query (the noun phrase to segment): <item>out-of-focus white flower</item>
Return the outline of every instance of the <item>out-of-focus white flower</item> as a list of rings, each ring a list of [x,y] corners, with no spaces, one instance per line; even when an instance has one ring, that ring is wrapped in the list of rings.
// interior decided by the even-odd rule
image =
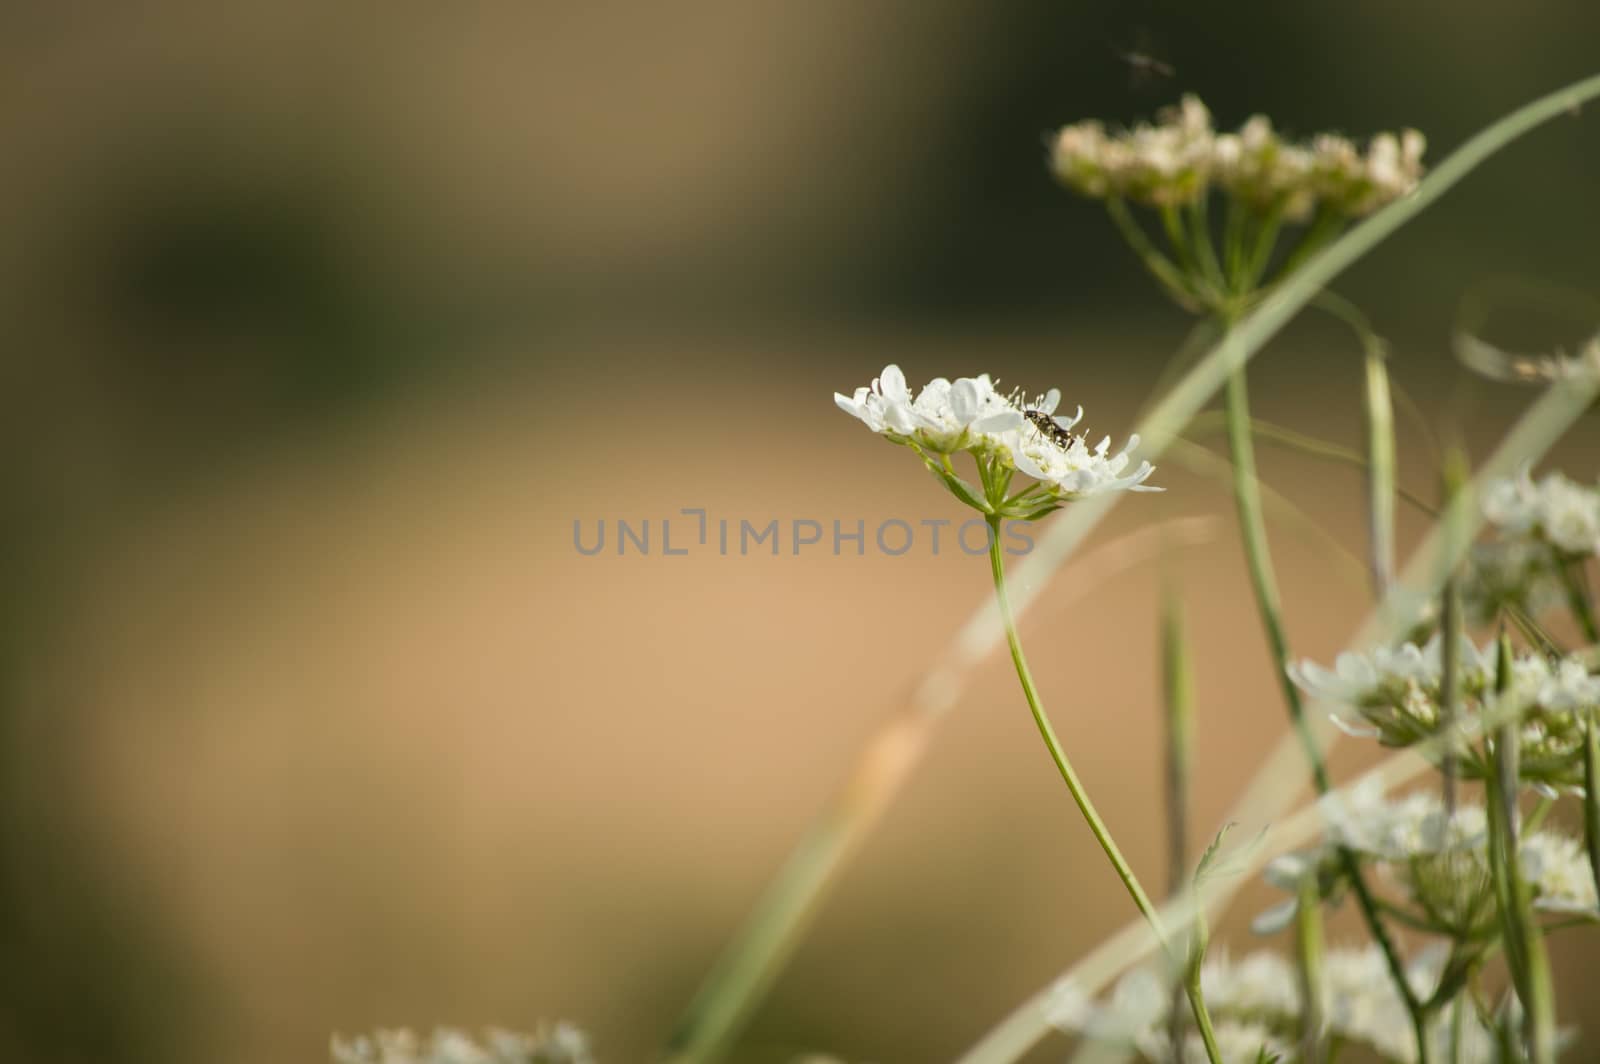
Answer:
[[[1583,913],[1595,917],[1600,906],[1592,869],[1583,846],[1578,840],[1552,832],[1540,831],[1529,835],[1519,843],[1519,860],[1524,877],[1534,886],[1534,908],[1555,912]]]
[[[1539,537],[1569,558],[1587,557],[1600,552],[1600,491],[1580,484],[1555,471],[1535,482],[1526,468],[1515,475],[1492,482],[1485,489],[1482,505],[1485,518],[1507,536],[1529,535]]]
[[[1459,654],[1459,712],[1451,738],[1457,749],[1460,770],[1470,778],[1482,778],[1488,762],[1468,740],[1481,733],[1483,713],[1504,701],[1522,712],[1523,776],[1531,784],[1556,787],[1577,785],[1581,780],[1581,745],[1584,720],[1600,710],[1600,677],[1591,676],[1580,660],[1572,658],[1557,662],[1535,652],[1515,657],[1506,694],[1497,696],[1497,661],[1492,643],[1480,649],[1463,638]],[[1331,719],[1347,733],[1376,738],[1386,746],[1406,747],[1440,735],[1446,726],[1441,713],[1443,670],[1442,643],[1437,635],[1421,648],[1413,644],[1377,648],[1368,654],[1341,654],[1331,670],[1307,661],[1291,664],[1288,675],[1313,697],[1332,703]]]
[[[1060,129],[1051,146],[1051,167],[1059,180],[1077,193],[1094,198],[1117,198],[1161,208],[1192,203],[1212,185],[1261,212],[1272,212],[1298,222],[1320,208],[1346,216],[1364,215],[1412,191],[1421,176],[1425,139],[1415,130],[1376,135],[1363,154],[1350,139],[1326,133],[1306,144],[1295,143],[1277,135],[1267,117],[1255,114],[1235,133],[1214,133],[1209,110],[1192,94],[1158,116],[1158,121],[1111,134],[1097,121],[1080,122]]]
[[[1214,1035],[1221,1060],[1230,1064],[1256,1064],[1264,1050],[1267,1059],[1283,1062],[1292,1059],[1291,1043],[1263,1025],[1246,1021],[1220,1020],[1214,1024]],[[1151,1030],[1141,1036],[1137,1045],[1141,1055],[1155,1064],[1176,1064],[1170,1037],[1166,1030]],[[1208,1064],[1210,1057],[1198,1032],[1189,1032],[1185,1038],[1181,1064]]]
[[[1202,983],[1223,1061],[1253,1064],[1261,1048],[1287,1062],[1298,1059],[1301,1005],[1297,975],[1290,961],[1272,952],[1254,952],[1237,961],[1222,957],[1207,960],[1202,970]],[[1357,1043],[1390,1060],[1409,1064],[1417,1058],[1411,1019],[1381,952],[1375,947],[1332,947],[1323,956],[1321,1013],[1328,1033],[1348,1043]],[[1129,971],[1104,1002],[1096,1002],[1068,983],[1056,986],[1051,1018],[1058,1028],[1115,1050],[1135,1049],[1145,1060],[1163,1064],[1174,1060],[1168,1023],[1173,997],[1169,988],[1148,968]],[[1406,976],[1414,991],[1426,999],[1440,981],[1446,951],[1425,949],[1407,965]],[[1490,1064],[1492,1039],[1469,1009],[1459,1059],[1467,1064]],[[1436,1014],[1427,1032],[1432,1048],[1448,1048],[1450,1035],[1449,1009]],[[1185,1040],[1182,1064],[1207,1060],[1196,1035]]]
[[[1555,559],[1549,544],[1526,535],[1515,535],[1474,544],[1470,550],[1461,584],[1462,602],[1468,624],[1485,627],[1495,624],[1507,608],[1514,608],[1531,618],[1539,618],[1566,603],[1565,590],[1558,575]]]
[[[1319,875],[1319,885],[1328,892],[1342,884],[1343,870],[1335,855],[1340,848],[1352,851],[1361,862],[1374,864],[1415,901],[1440,933],[1471,933],[1481,921],[1492,918],[1492,906],[1483,905],[1490,882],[1487,815],[1481,806],[1464,802],[1448,817],[1439,794],[1421,791],[1387,798],[1375,784],[1364,784],[1345,794],[1332,792],[1318,803],[1325,820],[1325,840],[1319,849],[1278,858],[1268,864],[1263,877],[1272,885],[1295,895],[1304,876]],[[1530,888],[1536,910],[1600,915],[1592,872],[1581,843],[1554,830],[1527,832],[1519,841],[1519,866]],[[1259,933],[1272,933],[1287,926],[1299,906],[1296,896],[1266,911],[1251,925]]]
[[[874,431],[925,455],[946,456],[963,450],[973,453],[979,460],[1021,472],[1039,482],[1045,497],[1031,497],[1025,509],[1036,509],[1043,503],[1065,501],[1116,490],[1157,491],[1145,483],[1155,470],[1147,460],[1134,465],[1133,454],[1139,442],[1135,435],[1121,451],[1111,452],[1109,436],[1091,450],[1083,436],[1071,432],[1084,415],[1080,406],[1073,417],[1056,416],[1061,394],[1054,389],[1031,399],[1016,393],[1000,395],[987,375],[950,381],[938,377],[913,396],[900,369],[891,364],[868,387],[856,389],[851,396],[835,393],[835,403]]]
[[[486,1031],[480,1041],[457,1029],[440,1028],[425,1038],[407,1029],[386,1029],[348,1039],[335,1035],[331,1040],[331,1064],[594,1064],[587,1038],[579,1029],[569,1023],[561,1022],[532,1034],[493,1029]]]

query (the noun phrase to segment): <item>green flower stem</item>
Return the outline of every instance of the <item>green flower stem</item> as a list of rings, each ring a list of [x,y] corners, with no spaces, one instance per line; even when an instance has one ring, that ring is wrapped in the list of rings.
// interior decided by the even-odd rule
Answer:
[[[1219,293],[1228,293],[1228,284],[1214,246],[1209,218],[1207,196],[1203,193],[1190,204],[1186,211],[1191,245],[1195,252],[1197,263],[1209,285]]]
[[[1024,695],[1044,743],[1086,823],[1138,910],[1148,923],[1164,953],[1172,957],[1170,941],[1161,917],[1116,843],[1076,773],[1047,716],[1027,663],[1007,594],[1000,534],[1000,518],[990,515],[989,551],[996,599],[1011,655]],[[1199,989],[1197,972],[1195,978],[1186,982],[1186,990],[1195,1019],[1207,1041],[1208,1056],[1212,1064],[1221,1064],[1213,1038],[1207,1035],[1211,1025]]]
[[[989,550],[996,597],[1010,652],[1023,692],[1045,745],[1091,831],[1138,909],[1150,924],[1165,950],[1170,948],[1164,926],[1154,906],[1115,842],[1076,773],[1045,712],[1025,657],[1007,595],[998,518],[991,517],[987,520],[991,530]]]
[[[1204,1002],[1202,979],[1203,959],[1206,951],[1208,931],[1203,913],[1196,917],[1193,933],[1190,957],[1185,969],[1184,990],[1190,1000],[1200,1035],[1209,1061],[1213,1064],[1221,1064],[1221,1056],[1210,1017]],[[1178,1056],[1179,1061],[1185,1056]]]
[[[1121,200],[1109,198],[1106,202],[1107,212],[1121,235],[1157,282],[1179,306],[1192,311],[1200,310],[1200,305],[1183,272],[1166,256],[1157,249]]]
[[[1281,613],[1279,594],[1268,548],[1252,440],[1246,377],[1242,367],[1228,378],[1225,395],[1228,435],[1234,461],[1234,495],[1252,584],[1262,625],[1266,632],[1274,666],[1292,722],[1310,764],[1313,782],[1319,795],[1328,792],[1330,785],[1325,764],[1314,736],[1306,722],[1302,700],[1287,671],[1288,649]],[[1338,855],[1371,936],[1379,946],[1412,1021],[1418,1049],[1418,1064],[1428,1064],[1430,1054],[1423,1008],[1405,975],[1404,965],[1384,925],[1355,856],[1346,848],[1340,848]]]
[[[1296,956],[1301,1006],[1301,1026],[1302,1064],[1318,1064],[1321,1055],[1324,1030],[1323,997],[1324,933],[1320,898],[1315,874],[1302,876],[1298,887],[1299,903],[1296,913]]]
[[[1289,253],[1277,275],[1281,278],[1290,276],[1305,262],[1333,240],[1339,233],[1344,223],[1343,218],[1333,210],[1323,210],[1314,219],[1299,243]]]
[[[1236,290],[1243,292],[1253,291],[1260,283],[1270,264],[1277,242],[1282,220],[1281,210],[1273,209],[1262,219],[1257,229],[1254,246],[1243,273],[1236,281]]]
[[[1369,533],[1373,582],[1376,596],[1381,599],[1392,581],[1395,567],[1396,448],[1393,407],[1385,355],[1381,347],[1369,347],[1365,355],[1364,405],[1368,460],[1368,497]]]
[[[1532,911],[1530,887],[1521,873],[1517,797],[1519,790],[1519,720],[1514,719],[1493,728],[1494,771],[1486,774],[1489,836],[1488,852],[1508,964],[1514,986],[1524,1006],[1531,1064],[1553,1064],[1555,1057],[1555,1020],[1551,975],[1542,933]],[[1497,693],[1504,698],[1510,683],[1512,655],[1508,638],[1503,633],[1498,643]]]
[[[1590,645],[1600,643],[1600,627],[1597,623],[1589,591],[1583,577],[1581,560],[1562,559],[1558,564],[1570,607]]]
[[[1584,724],[1584,770],[1585,792],[1583,801],[1584,829],[1586,848],[1596,888],[1600,893],[1600,725],[1595,718],[1595,712],[1591,710]]]
[[[1193,686],[1189,647],[1185,636],[1180,597],[1168,573],[1164,576],[1160,625],[1160,638],[1165,715],[1166,765],[1166,799],[1168,848],[1168,899],[1180,898],[1188,880],[1190,861],[1188,850],[1193,724]],[[1175,983],[1170,994],[1168,1036],[1174,1061],[1183,1059],[1187,1028],[1181,1000],[1188,991],[1186,983]]]
[[[1251,580],[1261,622],[1267,636],[1275,673],[1296,730],[1310,762],[1317,791],[1324,794],[1330,786],[1317,742],[1305,721],[1301,696],[1287,673],[1288,646],[1281,618],[1280,598],[1267,542],[1251,430],[1247,380],[1243,368],[1229,376],[1225,394],[1227,432],[1233,463],[1233,492]]]
[[[1278,445],[1305,455],[1366,471],[1370,469],[1369,460],[1360,452],[1253,416],[1250,421],[1251,432],[1257,440]],[[1439,508],[1415,492],[1397,484],[1394,489],[1396,496],[1427,516],[1438,516]],[[1212,411],[1197,416],[1191,421],[1188,435],[1220,427],[1226,427],[1227,415],[1225,411]]]

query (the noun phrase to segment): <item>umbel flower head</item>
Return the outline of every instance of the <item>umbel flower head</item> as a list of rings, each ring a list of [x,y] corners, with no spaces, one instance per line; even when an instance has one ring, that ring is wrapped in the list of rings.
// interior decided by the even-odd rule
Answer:
[[[1539,652],[1521,655],[1512,662],[1508,690],[1497,697],[1497,659],[1492,645],[1481,650],[1463,638],[1458,656],[1459,710],[1450,739],[1457,752],[1463,776],[1482,779],[1491,768],[1487,758],[1470,742],[1481,735],[1483,713],[1497,705],[1520,707],[1520,773],[1527,782],[1548,787],[1575,786],[1582,782],[1582,747],[1585,722],[1600,709],[1600,677],[1591,676],[1580,658],[1553,660]],[[1422,647],[1412,643],[1377,648],[1369,654],[1342,653],[1331,670],[1306,660],[1290,666],[1289,675],[1307,693],[1334,704],[1331,720],[1349,734],[1378,739],[1384,746],[1407,747],[1445,733],[1448,723],[1442,707],[1443,667],[1442,640],[1437,634]]]
[[[1278,135],[1267,116],[1253,115],[1234,133],[1215,133],[1210,112],[1196,95],[1185,95],[1177,106],[1161,111],[1157,121],[1109,132],[1100,121],[1083,121],[1061,128],[1051,143],[1051,169],[1065,186],[1090,198],[1114,198],[1157,208],[1194,203],[1212,186],[1258,212],[1274,214],[1292,221],[1305,220],[1320,208],[1348,218],[1366,214],[1410,192],[1421,177],[1425,138],[1416,130],[1377,134],[1362,151],[1345,136],[1325,132],[1301,144]]]
[[[835,392],[835,404],[887,439],[912,449],[957,498],[988,516],[1035,520],[1059,508],[1064,502],[1106,492],[1162,490],[1145,484],[1155,468],[1146,460],[1129,471],[1139,440],[1134,435],[1120,451],[1112,452],[1109,436],[1091,448],[1083,435],[1071,432],[1084,416],[1081,406],[1071,418],[1055,416],[1061,399],[1058,389],[1030,399],[1015,392],[1002,396],[987,375],[951,381],[937,377],[913,395],[900,368],[891,364],[867,387],[857,388],[851,397]],[[981,490],[965,482],[953,470],[951,455],[967,451],[977,460],[982,482]],[[1010,479],[1019,471],[1036,482],[1015,494],[1009,494]]]
[[[1387,798],[1378,787],[1358,787],[1348,795],[1330,794],[1318,803],[1325,823],[1325,841],[1316,849],[1273,859],[1263,873],[1267,882],[1296,896],[1258,915],[1252,926],[1258,933],[1269,934],[1288,926],[1298,908],[1298,892],[1303,880],[1313,876],[1322,897],[1338,899],[1347,885],[1339,850],[1349,850],[1360,862],[1374,866],[1409,900],[1412,925],[1454,938],[1483,934],[1496,920],[1490,875],[1487,816],[1482,806],[1463,803],[1450,813],[1437,793],[1419,792]],[[1579,841],[1552,829],[1527,832],[1519,841],[1519,864],[1537,911],[1562,914],[1581,914],[1600,920],[1600,901],[1586,853]]]

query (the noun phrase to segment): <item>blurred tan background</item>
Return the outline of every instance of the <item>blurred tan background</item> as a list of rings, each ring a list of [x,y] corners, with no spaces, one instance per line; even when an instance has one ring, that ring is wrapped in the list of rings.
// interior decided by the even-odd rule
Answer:
[[[0,301],[6,325],[0,632],[0,1059],[273,1063],[324,1059],[327,1032],[383,1025],[581,1023],[607,1062],[647,1060],[801,829],[989,585],[984,562],[958,553],[803,555],[579,556],[572,522],[661,520],[691,506],[732,521],[961,518],[907,455],[872,440],[830,402],[895,360],[915,379],[987,371],[1086,405],[1091,428],[1121,435],[1182,332],[1096,209],[1052,188],[1041,159],[1044,132],[1086,114],[1126,121],[1197,90],[1228,125],[1262,109],[1292,131],[1421,127],[1438,157],[1482,123],[1591,69],[1600,13],[1584,4],[1458,4],[1444,17],[1394,5],[733,2],[601,3],[584,4],[14,3],[0,8]],[[809,1048],[886,1062],[948,1059],[1129,913],[1042,752],[1007,666],[986,665],[747,1035],[744,1060],[780,1060]],[[1530,395],[1479,389],[1467,407],[1444,341],[1464,287],[1504,273],[1598,293],[1595,119],[1585,114],[1543,130],[1495,161],[1340,283],[1395,343],[1395,376],[1439,420],[1458,415],[1480,458]],[[1141,871],[1161,882],[1154,571],[1148,567],[1107,578],[1070,607],[1046,601],[1025,627],[1039,680],[1090,785]],[[1217,538],[1177,558],[1196,645],[1200,722],[1198,834],[1284,729],[1223,493],[1168,462],[1165,495],[1132,498],[1096,536],[1104,543],[1161,517],[1218,514]],[[1348,444],[1359,439],[1357,354],[1338,328],[1314,320],[1293,327],[1253,371],[1260,414]],[[1292,525],[1276,528],[1296,651],[1326,658],[1366,604],[1361,575]],[[1360,485],[1355,475],[1268,451],[1263,474],[1360,553]],[[1592,477],[1596,428],[1586,423],[1564,447],[1565,468]],[[1404,477],[1431,493],[1425,449],[1406,423]],[[1222,936],[1238,951],[1265,892],[1252,887]],[[1145,49],[1177,72],[1149,84],[1119,55]],[[1569,981],[1563,1012],[1581,1023],[1589,987]],[[1576,973],[1594,947],[1569,937],[1560,958]]]

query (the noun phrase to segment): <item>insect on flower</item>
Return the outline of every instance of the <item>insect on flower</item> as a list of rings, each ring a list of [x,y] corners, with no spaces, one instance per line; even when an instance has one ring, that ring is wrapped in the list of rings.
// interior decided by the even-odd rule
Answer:
[[[1072,435],[1048,412],[1038,409],[1025,409],[1021,415],[1043,436],[1060,447],[1069,447],[1073,441]]]

